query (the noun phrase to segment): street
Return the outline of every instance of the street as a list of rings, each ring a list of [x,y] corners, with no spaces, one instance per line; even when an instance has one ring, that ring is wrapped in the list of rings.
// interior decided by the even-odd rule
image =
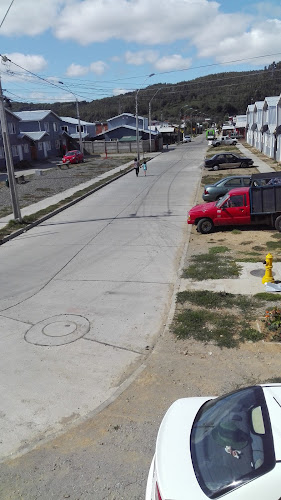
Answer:
[[[186,213],[194,201],[206,144],[204,137],[200,136],[194,141],[164,153],[148,163],[147,177],[141,170],[138,178],[132,172],[56,216],[2,246],[0,263],[1,279],[0,296],[1,368],[1,459],[19,456],[91,417],[113,400],[144,366],[145,360],[163,329],[171,304],[181,256],[187,233]]]

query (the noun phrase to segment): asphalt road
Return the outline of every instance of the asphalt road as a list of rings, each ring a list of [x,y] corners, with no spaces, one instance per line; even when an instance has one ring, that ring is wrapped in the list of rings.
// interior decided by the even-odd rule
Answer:
[[[69,429],[85,423],[120,393],[144,366],[146,358],[164,327],[171,304],[181,256],[187,233],[186,210],[193,204],[206,144],[201,136],[194,141],[163,154],[149,162],[147,177],[141,172],[138,179],[133,172],[23,235],[2,246],[0,264],[1,285],[0,289],[1,375],[1,459],[19,456]]]

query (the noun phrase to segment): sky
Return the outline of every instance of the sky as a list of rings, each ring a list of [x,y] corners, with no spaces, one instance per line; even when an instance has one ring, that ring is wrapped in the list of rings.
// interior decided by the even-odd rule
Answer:
[[[256,70],[281,59],[281,1],[223,0],[218,1],[204,0],[0,0],[0,73],[4,95],[16,101],[39,103],[61,101],[85,100],[89,101],[115,95],[120,95],[151,85],[188,81],[198,77],[222,72]]]

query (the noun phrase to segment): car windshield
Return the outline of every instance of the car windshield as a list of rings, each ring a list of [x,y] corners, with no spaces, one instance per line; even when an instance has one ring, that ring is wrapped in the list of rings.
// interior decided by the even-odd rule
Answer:
[[[77,151],[73,150],[75,151],[69,151],[66,155],[66,156],[70,156],[75,155]]]
[[[203,405],[194,422],[191,434],[191,453],[194,471],[201,488],[211,498],[216,498],[271,470],[275,465],[275,459],[271,426],[262,387],[251,387],[210,401]]]

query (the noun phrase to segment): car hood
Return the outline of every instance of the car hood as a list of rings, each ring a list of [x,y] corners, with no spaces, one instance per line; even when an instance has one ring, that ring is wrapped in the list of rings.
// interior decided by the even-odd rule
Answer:
[[[162,422],[158,433],[156,445],[155,464],[158,484],[163,498],[171,500],[186,500],[186,498],[207,499],[199,485],[195,476],[190,453],[190,435],[195,416],[203,404],[213,398],[193,397],[195,398],[186,398],[177,400],[168,410]]]

